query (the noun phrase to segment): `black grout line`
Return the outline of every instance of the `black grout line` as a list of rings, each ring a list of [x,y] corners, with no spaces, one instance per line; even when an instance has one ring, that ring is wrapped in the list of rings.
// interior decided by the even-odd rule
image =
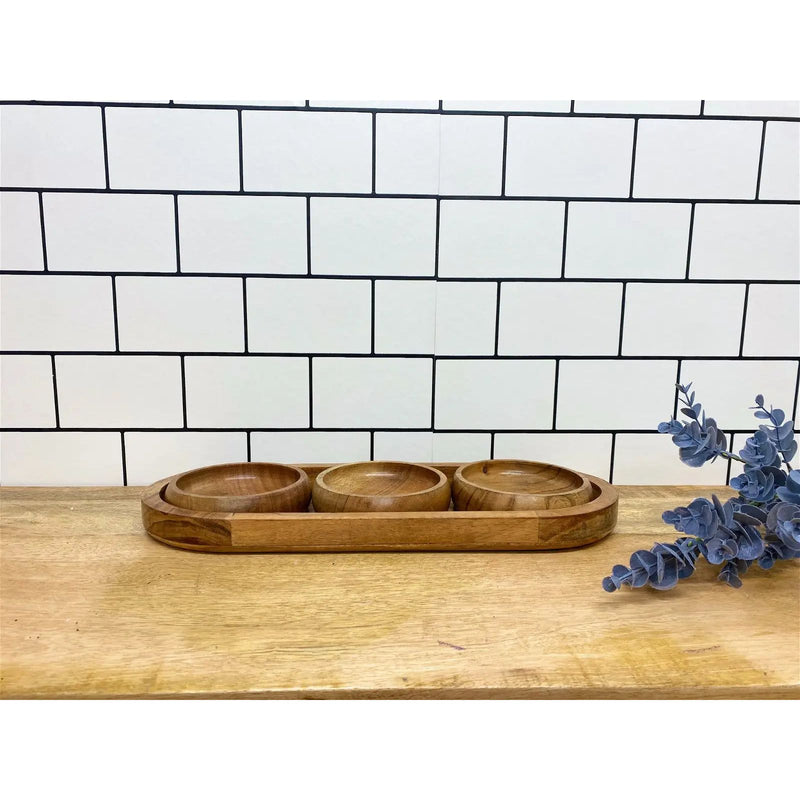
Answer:
[[[754,198],[758,201],[759,197],[762,174],[763,161],[765,142],[767,121],[764,121],[762,127],[759,157],[757,172],[756,186]]]
[[[795,383],[794,398],[794,402],[790,416],[795,417],[795,412],[798,408],[798,399],[800,395],[800,359],[798,359],[797,366],[797,374]],[[795,429],[797,428],[799,420],[795,418],[794,421],[795,423]]]
[[[120,352],[119,339],[119,328],[117,303],[116,276],[112,275],[111,280],[112,310],[114,330],[115,350],[118,354]]]
[[[620,309],[619,336],[617,355],[617,357],[622,357],[624,330],[625,311],[627,287],[627,282],[622,282],[622,291]]]
[[[122,475],[123,486],[128,486],[127,470],[126,455],[125,432],[120,430],[121,457]]]
[[[495,315],[494,338],[494,357],[498,356],[499,348],[500,319],[501,307],[501,288],[502,284],[499,280],[496,285],[496,302]]]
[[[376,140],[377,136],[376,131],[376,126],[377,114],[372,112],[371,119],[371,194],[376,194]]]
[[[247,280],[244,276],[242,279],[242,299],[243,321],[243,344],[245,353],[249,353],[249,342],[248,319],[248,308],[247,285]]]
[[[496,434],[493,430],[490,434],[490,460],[493,460],[495,457],[495,440]]]
[[[728,459],[727,463],[726,472],[726,476],[725,481],[726,485],[730,485],[731,476],[733,461],[732,459]],[[733,435],[731,435],[730,443],[731,448],[733,444]]]
[[[46,240],[45,223],[43,200],[43,193],[41,190],[37,192],[40,219],[41,239],[42,251],[43,271],[47,273],[49,269],[48,264]],[[25,270],[21,272],[25,275]]]
[[[236,432],[282,432],[287,433],[310,432],[368,432],[376,430],[382,432],[411,433],[415,432],[465,434],[482,434],[491,433],[494,429],[490,427],[481,428],[382,427],[378,429],[344,425],[337,427],[252,427],[248,428],[238,427],[129,427],[70,427],[60,426],[56,429],[52,427],[0,427],[0,431],[25,433],[38,432],[80,432],[85,433],[106,432],[149,433],[206,432],[213,433]],[[502,429],[497,433],[508,434],[604,434],[615,433],[661,436],[655,428],[631,429],[622,428],[614,430],[603,428],[560,428],[554,431],[551,426],[544,428]],[[748,429],[726,429],[727,433],[752,435],[752,427]]]
[[[434,357],[431,364],[431,403],[430,426],[430,430],[435,430],[435,415],[436,393],[437,360]]]
[[[251,444],[251,430],[245,431],[246,435],[246,459],[249,464],[252,461]]]
[[[375,278],[370,281],[370,352],[373,356],[375,353],[376,327],[376,305],[375,301],[376,285]]]
[[[486,276],[438,276],[438,248],[435,254],[434,274],[422,275],[341,273],[335,274],[232,272],[184,271],[179,273],[166,271],[67,270],[48,270],[49,275],[78,276],[170,277],[242,278],[259,279],[312,279],[324,281],[347,280],[390,280],[442,282],[478,282],[493,283],[497,281],[524,283],[618,283],[623,280],[636,284],[711,284],[728,285],[746,284],[769,285],[800,285],[800,279],[720,278],[641,278],[578,276],[558,276],[536,277],[496,275]],[[41,276],[45,270],[0,269],[0,274],[5,275]]]
[[[439,100],[438,103],[438,110],[439,112],[443,111],[443,100]]]
[[[369,461],[375,461],[374,454],[374,441],[375,431],[370,429],[370,450]]]
[[[186,376],[185,369],[185,355],[181,354],[180,359],[181,392],[182,398],[182,406],[183,428],[184,430],[188,428],[187,419]]]
[[[611,432],[610,464],[609,465],[609,475],[608,482],[613,484],[614,469],[615,463],[615,458],[616,440],[617,432]]]
[[[61,428],[60,421],[60,415],[58,398],[57,379],[55,355],[50,355],[51,365],[52,381],[53,391],[55,426],[56,430]]]
[[[244,192],[243,169],[243,138],[242,117],[242,113],[241,109],[237,109],[238,142],[238,156],[239,178],[239,188],[240,192]]]
[[[347,352],[267,351],[214,351],[183,351],[127,350],[118,352],[111,350],[35,350],[0,350],[0,355],[45,355],[111,357],[120,358],[141,356],[170,357],[174,358],[179,356],[194,357],[246,358],[252,356],[293,359],[306,357],[340,359],[436,359],[442,361],[480,361],[484,360],[517,361],[551,360],[584,361],[672,361],[679,359],[686,361],[766,361],[795,361],[793,355],[721,355],[693,355],[689,356],[677,354],[640,355],[595,354],[527,354],[523,355],[501,354],[496,355],[478,354],[394,353]]]
[[[314,106],[313,111],[322,113],[351,114],[379,113],[394,114],[471,116],[503,116],[539,117],[631,118],[693,120],[704,118],[718,120],[745,121],[762,120],[795,122],[800,120],[799,116],[745,115],[717,114],[705,115],[704,107],[705,101],[701,101],[699,114],[679,114],[661,113],[645,114],[638,112],[575,112],[574,107],[575,101],[571,101],[570,110],[553,112],[545,111],[505,111],[472,109],[414,108],[396,108]],[[310,109],[309,100],[303,106],[286,106],[247,104],[150,102],[36,100],[0,100],[0,105],[85,107],[189,109],[204,110],[245,110],[294,111]]]
[[[309,356],[308,359],[308,406],[309,430],[314,429],[313,420],[313,357]]]
[[[307,270],[307,275],[311,275],[312,271],[311,266],[311,200],[310,196],[306,196],[306,248]]]
[[[557,419],[558,397],[559,378],[560,366],[560,360],[556,359],[555,363],[554,380],[553,405],[552,428],[555,432],[557,429]]]
[[[501,175],[501,196],[505,196],[506,192],[507,153],[508,137],[508,115],[504,115],[503,120],[504,121],[503,128],[502,162]]]
[[[678,385],[681,380],[681,375],[683,359],[678,359],[677,364],[674,394],[673,413],[672,415],[674,419],[678,417],[679,389],[678,391]]]
[[[106,190],[110,188],[109,171],[108,147],[107,138],[106,111],[104,106],[101,106],[101,116],[102,134],[103,150],[104,164],[105,186]]]
[[[561,270],[560,278],[565,279],[566,258],[567,250],[568,224],[569,201],[566,201],[564,211],[563,235],[562,242],[562,247]]]
[[[176,270],[179,274],[181,271],[180,244],[179,223],[178,197],[178,193],[173,193],[174,201],[174,214],[175,236],[176,260]]]
[[[744,343],[745,339],[746,323],[748,308],[750,284],[745,284],[744,298],[743,305],[740,338],[738,352],[739,359],[743,354]]]
[[[632,199],[627,195],[597,196],[520,194],[516,195],[482,194],[457,194],[370,192],[334,192],[282,191],[236,190],[137,188],[108,188],[33,186],[0,186],[0,191],[17,192],[29,192],[42,191],[50,193],[183,195],[188,196],[242,196],[347,198],[372,198],[421,200],[430,199],[496,201],[521,200],[562,202],[566,201],[606,203],[614,202],[630,203]],[[722,198],[640,197],[636,196],[635,203],[678,204],[687,204],[691,202],[703,204],[770,205],[800,205],[800,200],[784,199]]]
[[[690,211],[689,226],[687,244],[687,251],[685,275],[684,279],[689,281],[690,277],[691,256],[692,250],[693,236],[693,232],[695,216],[695,211],[696,207],[694,202],[692,201]]]
[[[637,144],[638,128],[639,119],[637,117],[634,122],[632,145],[631,164],[629,191],[629,198],[633,199],[634,182]]]

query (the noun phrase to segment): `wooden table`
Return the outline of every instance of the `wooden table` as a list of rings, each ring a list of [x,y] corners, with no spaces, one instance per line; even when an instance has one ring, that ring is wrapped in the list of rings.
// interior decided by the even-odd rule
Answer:
[[[605,541],[581,550],[538,553],[431,553],[260,555],[202,554],[171,549],[148,538],[141,527],[138,488],[45,489],[5,488],[0,493],[3,530],[0,575],[0,695],[7,697],[537,698],[800,697],[800,563],[781,563],[768,573],[753,567],[739,591],[720,584],[707,566],[673,591],[602,592],[600,580],[633,551],[673,537],[660,520],[661,511],[711,492],[699,487],[621,487],[618,531]]]

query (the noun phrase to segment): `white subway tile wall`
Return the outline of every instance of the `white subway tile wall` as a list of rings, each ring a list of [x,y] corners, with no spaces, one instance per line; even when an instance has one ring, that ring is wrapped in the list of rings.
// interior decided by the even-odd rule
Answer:
[[[653,431],[676,410],[676,381],[692,381],[706,408],[740,443],[756,423],[749,408],[757,391],[790,413],[797,408],[800,365],[800,101],[278,101],[202,108],[190,103],[0,103],[0,481],[5,484],[142,484],[207,463],[248,460],[322,463],[384,458],[441,462],[514,457],[561,463],[621,483],[725,483],[726,463],[692,469],[680,464],[669,438]]]

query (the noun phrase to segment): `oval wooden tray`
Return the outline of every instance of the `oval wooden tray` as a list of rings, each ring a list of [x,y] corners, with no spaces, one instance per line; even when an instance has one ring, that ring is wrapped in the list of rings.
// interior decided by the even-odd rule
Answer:
[[[597,541],[611,533],[617,521],[618,493],[608,482],[587,474],[594,494],[587,504],[566,508],[517,511],[360,512],[344,513],[293,512],[285,513],[235,513],[192,511],[173,506],[164,499],[165,487],[174,476],[156,482],[145,490],[141,502],[144,527],[152,537],[165,544],[184,549],[213,552],[268,553],[289,552],[543,550],[579,547]],[[330,466],[326,465],[299,465],[313,482],[318,473]],[[450,482],[459,464],[431,464],[446,475]]]

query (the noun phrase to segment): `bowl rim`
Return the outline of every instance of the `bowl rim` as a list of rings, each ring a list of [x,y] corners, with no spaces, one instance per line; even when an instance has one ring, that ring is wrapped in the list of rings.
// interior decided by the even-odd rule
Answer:
[[[293,465],[276,462],[228,462],[221,464],[214,464],[189,470],[172,476],[165,485],[165,493],[171,490],[179,496],[198,497],[213,499],[222,499],[235,498],[241,502],[251,499],[264,498],[279,495],[293,490],[309,480],[306,472],[300,468]],[[239,467],[244,465],[262,467],[278,467],[287,469],[296,474],[294,481],[278,488],[261,492],[237,495],[229,494],[202,494],[181,488],[177,483],[182,479],[191,475],[209,470],[219,470],[230,467]]]
[[[381,460],[377,461],[363,461],[332,465],[318,473],[314,482],[314,487],[318,485],[324,490],[343,497],[356,497],[366,499],[400,497],[412,497],[437,491],[448,482],[447,476],[442,472],[434,467],[423,463],[388,460]],[[427,472],[431,472],[438,476],[437,484],[422,490],[389,495],[369,494],[363,494],[352,492],[344,492],[329,485],[324,479],[329,473],[342,469],[380,464],[408,467],[411,466]]]
[[[465,484],[478,488],[484,492],[517,497],[552,497],[579,492],[587,486],[591,486],[591,482],[584,474],[570,468],[546,462],[531,461],[524,459],[509,458],[507,459],[483,459],[459,466],[454,473],[453,479],[454,485],[457,480]],[[547,467],[571,473],[580,479],[580,484],[574,488],[553,492],[515,492],[492,488],[476,482],[463,475],[465,469],[487,462],[497,464],[510,462]]]

